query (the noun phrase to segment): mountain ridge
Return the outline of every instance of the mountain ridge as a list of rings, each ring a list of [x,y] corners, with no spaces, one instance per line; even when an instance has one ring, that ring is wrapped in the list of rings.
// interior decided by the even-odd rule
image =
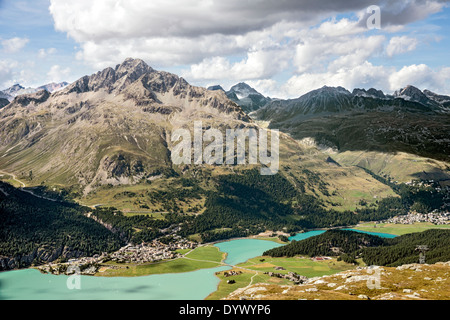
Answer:
[[[205,125],[214,123],[218,119],[233,126],[253,125],[250,119],[235,103],[227,99],[225,93],[208,91],[204,88],[192,86],[182,78],[170,73],[157,71],[150,67],[143,60],[130,58],[113,68],[107,68],[89,76],[84,76],[66,87],[53,93],[43,90],[31,94],[18,96],[8,105],[1,109],[0,116],[1,166],[11,172],[26,172],[33,171],[35,178],[41,178],[43,183],[57,182],[72,185],[82,185],[86,194],[100,185],[109,184],[113,185],[134,183],[171,169],[170,150],[173,143],[170,139],[170,132],[178,128],[189,127],[192,120],[203,120]],[[36,168],[35,161],[42,161],[41,168]]]
[[[252,114],[255,119],[271,122],[269,128],[278,129],[290,135],[297,140],[312,138],[319,144],[333,148],[339,151],[363,151],[404,152],[449,162],[450,140],[448,134],[450,127],[450,110],[447,105],[449,97],[435,94],[430,91],[423,92],[411,85],[397,91],[393,96],[386,95],[377,89],[364,90],[356,89],[351,93],[343,88],[324,87],[310,92],[296,99],[274,101]]]
[[[217,91],[224,91],[227,97],[238,105],[248,114],[261,108],[268,104],[272,99],[264,96],[253,88],[244,82],[240,82],[229,89],[231,90],[225,91],[220,85],[216,85],[208,87],[208,90]]]
[[[70,83],[65,82],[56,83],[54,82],[43,85],[36,88],[26,88],[19,84],[16,84],[6,89],[0,91],[0,98],[8,99],[11,103],[14,99],[14,98],[21,95],[32,94],[42,90],[45,90],[51,93],[60,90]]]

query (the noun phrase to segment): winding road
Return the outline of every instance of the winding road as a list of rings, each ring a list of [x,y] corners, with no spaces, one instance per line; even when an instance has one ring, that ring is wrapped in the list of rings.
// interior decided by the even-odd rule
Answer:
[[[33,196],[46,200],[54,202],[58,202],[58,200],[53,199],[38,195],[33,192],[34,191],[23,189],[26,188],[26,184],[22,181],[17,178],[15,174],[10,173],[3,171],[0,170],[0,174],[7,175],[12,177],[12,180],[16,181],[19,185],[22,185],[19,188],[20,191],[25,192]],[[7,194],[2,190],[5,195]]]
[[[260,272],[250,269],[234,265],[229,264],[225,262],[225,260],[226,258],[221,261],[221,262],[207,260],[195,259],[189,258],[186,256],[194,250],[191,250],[181,257],[182,258],[189,260],[196,261],[205,262],[218,263],[222,266],[227,266],[234,269],[241,269],[252,273],[255,272],[255,274],[251,277],[250,282],[245,288],[245,289],[249,287],[253,284],[253,279],[254,281],[255,276],[257,276]],[[204,244],[207,245],[209,244]]]
[[[26,184],[20,180],[18,179],[17,178],[14,174],[3,171],[0,170],[0,174],[7,175],[12,177],[12,181],[13,180],[17,182],[21,185],[21,189],[26,187]]]

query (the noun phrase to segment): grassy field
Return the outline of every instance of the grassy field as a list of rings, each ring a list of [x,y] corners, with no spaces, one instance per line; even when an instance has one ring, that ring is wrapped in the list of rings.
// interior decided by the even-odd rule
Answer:
[[[314,261],[307,257],[277,258],[268,257],[264,256],[265,257],[258,257],[250,259],[245,263],[238,266],[245,268],[262,272],[268,272],[273,271],[279,273],[286,274],[289,272],[293,272],[308,277],[308,278],[334,274],[335,273],[354,268],[354,266],[334,259],[322,261]],[[279,271],[275,271],[275,267],[282,267],[286,270]]]
[[[351,166],[355,165],[364,167],[379,175],[387,175],[400,182],[407,182],[418,178],[425,179],[432,179],[436,181],[447,180],[449,175],[448,169],[448,165],[444,162],[426,158],[410,154],[399,152],[395,154],[378,152],[356,151],[348,151],[332,155],[332,157],[342,165]],[[443,185],[449,183],[442,181]]]
[[[172,189],[182,189],[180,180],[173,178],[161,178],[148,183],[142,183],[134,185],[122,185],[113,187],[103,186],[95,190],[85,197],[76,199],[79,203],[88,206],[92,206],[96,205],[108,207],[115,207],[122,211],[126,216],[143,215],[150,215],[156,218],[163,218],[163,214],[168,212],[164,207],[166,201],[152,196],[152,192],[163,191],[168,191]],[[200,199],[192,198],[188,198],[183,201],[176,199],[174,201],[181,210],[186,213],[195,214],[202,213],[192,210],[197,206],[203,207],[205,199],[203,195]]]
[[[326,162],[328,156],[314,148],[304,146],[285,135],[281,135],[280,142],[280,172],[295,186],[300,188],[304,182],[305,193],[315,196],[324,201],[327,208],[341,211],[348,210],[354,210],[359,207],[359,200],[364,199],[368,205],[375,204],[378,199],[396,195],[391,188],[381,183],[361,169],[350,165],[346,167],[339,167]],[[156,217],[162,217],[161,212],[167,211],[165,200],[153,195],[157,191],[168,191],[181,189],[190,190],[182,185],[180,179],[173,177],[169,178],[158,178],[147,183],[144,182],[136,185],[122,185],[113,187],[103,186],[94,190],[85,197],[76,199],[81,203],[88,206],[99,205],[116,207],[121,210],[127,215],[150,214]],[[199,183],[199,187],[206,191],[216,191],[215,186],[210,179],[224,174],[232,174],[235,170],[250,169],[254,166],[246,166],[230,168],[226,166],[215,166],[202,169],[201,174],[193,170],[189,175],[199,175],[196,179]],[[177,207],[185,213],[199,214],[203,212],[206,199],[205,194],[200,194],[200,198],[193,197],[175,200]],[[310,174],[304,173],[310,170]]]
[[[402,235],[411,233],[422,232],[431,229],[450,229],[450,225],[434,225],[431,223],[416,223],[411,225],[395,224],[390,223],[380,224],[376,224],[376,228],[374,228],[375,223],[371,222],[366,223],[362,223],[352,229],[372,232],[387,233],[397,235]]]
[[[339,262],[335,259],[324,261],[313,261],[308,258],[297,257],[289,258],[275,258],[263,256],[250,259],[245,263],[239,265],[232,270],[242,272],[241,274],[229,277],[225,277],[223,272],[218,273],[217,275],[221,281],[218,286],[218,290],[207,297],[207,300],[216,300],[221,299],[238,289],[247,287],[247,286],[261,283],[277,285],[293,285],[293,283],[287,280],[269,276],[263,273],[272,271],[278,273],[286,274],[289,272],[294,272],[309,278],[336,274],[343,271],[355,269],[357,267],[343,262]],[[286,270],[276,271],[274,267],[282,267]],[[236,282],[232,284],[227,283],[228,280],[233,280]]]
[[[242,272],[241,274],[234,276],[228,277],[228,278],[224,276],[224,272],[217,273],[216,276],[221,280],[216,291],[210,294],[205,300],[219,300],[228,296],[232,292],[241,288],[244,288],[251,284],[262,283],[267,283],[283,285],[289,285],[290,283],[288,280],[269,277],[268,275],[264,275],[262,272],[256,271],[252,271],[244,269],[238,268],[234,268],[233,271]],[[232,284],[227,283],[228,280],[233,280],[236,282]],[[225,272],[229,272],[232,270],[228,270]]]
[[[200,269],[213,268],[221,265],[221,261],[225,258],[225,253],[220,252],[218,248],[213,246],[205,246],[197,248],[182,258],[168,261],[163,261],[156,263],[151,263],[138,265],[134,264],[128,264],[106,263],[101,266],[105,269],[100,271],[104,271],[97,273],[96,276],[112,277],[130,277],[145,276],[154,274],[175,273],[181,273],[199,270]],[[110,266],[117,268],[118,269],[111,269]]]

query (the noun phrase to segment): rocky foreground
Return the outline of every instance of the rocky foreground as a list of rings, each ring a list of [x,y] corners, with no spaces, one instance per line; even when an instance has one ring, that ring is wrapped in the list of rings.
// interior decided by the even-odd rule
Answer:
[[[347,271],[328,276],[312,278],[302,285],[283,286],[271,284],[257,284],[236,290],[228,296],[226,300],[450,300],[450,262],[438,263],[433,265],[419,264],[404,265],[396,268],[386,267],[370,267]]]

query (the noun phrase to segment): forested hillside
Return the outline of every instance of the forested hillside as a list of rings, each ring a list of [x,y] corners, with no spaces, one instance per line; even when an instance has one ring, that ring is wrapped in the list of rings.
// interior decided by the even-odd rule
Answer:
[[[103,226],[85,216],[88,209],[74,204],[59,202],[55,202],[39,198],[14,188],[4,183],[0,183],[0,225],[0,270],[19,268],[53,261],[59,258],[67,259],[83,256],[90,256],[104,252],[109,252],[119,249],[123,242],[118,235],[113,233]]]
[[[362,251],[362,256],[365,263],[369,265],[378,265],[394,267],[399,266],[404,264],[417,263],[419,259],[420,252],[417,248],[420,246],[425,246],[429,249],[425,253],[425,262],[428,264],[433,264],[437,262],[445,262],[450,261],[450,230],[433,229],[425,231],[421,233],[414,233],[405,235],[395,238],[385,240],[385,246],[373,248],[367,248]]]
[[[264,255],[276,257],[286,256],[290,257],[298,255],[319,256],[338,256],[343,260],[347,262],[356,262],[355,259],[361,257],[366,265],[374,265],[394,267],[405,264],[418,263],[420,254],[418,247],[423,246],[427,247],[425,263],[432,264],[438,262],[445,262],[450,261],[450,230],[438,229],[434,229],[418,233],[409,234],[390,239],[380,237],[357,232],[342,230],[330,230],[320,235],[300,241],[293,241],[288,245],[272,249],[265,252]]]

